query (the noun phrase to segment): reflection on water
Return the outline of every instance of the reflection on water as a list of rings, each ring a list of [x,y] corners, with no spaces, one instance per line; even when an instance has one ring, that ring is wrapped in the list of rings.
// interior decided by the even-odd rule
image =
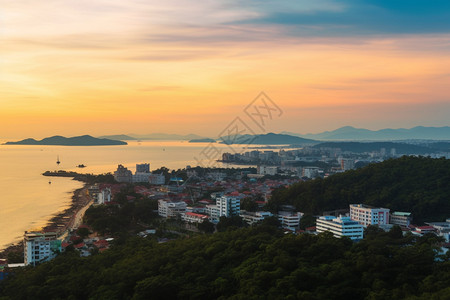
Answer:
[[[82,187],[82,183],[66,178],[51,178],[51,185],[48,178],[41,175],[45,170],[70,170],[85,173],[102,173],[113,172],[118,164],[122,164],[134,172],[136,163],[149,162],[152,170],[163,166],[173,169],[183,168],[187,165],[197,166],[195,158],[209,144],[203,143],[192,143],[176,141],[130,141],[128,146],[71,147],[61,146],[35,146],[13,145],[0,145],[0,249],[12,242],[20,240],[24,231],[43,226],[52,216],[70,205],[73,190]],[[224,151],[229,151],[226,145],[216,144],[216,146]],[[76,168],[81,164],[85,164],[86,168]],[[59,157],[60,165],[56,163]]]

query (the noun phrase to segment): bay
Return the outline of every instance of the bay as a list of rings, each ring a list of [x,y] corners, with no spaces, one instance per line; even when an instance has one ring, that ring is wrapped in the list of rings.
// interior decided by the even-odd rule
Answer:
[[[134,172],[136,163],[150,163],[151,170],[163,167],[174,169],[184,168],[188,165],[197,166],[199,161],[207,162],[206,156],[202,154],[214,155],[214,149],[208,147],[209,143],[191,143],[180,141],[129,141],[127,146],[45,146],[9,145],[0,145],[0,249],[4,249],[7,245],[21,240],[24,232],[28,230],[37,230],[44,226],[50,218],[70,206],[73,191],[83,186],[83,183],[66,178],[45,177],[40,174],[46,171],[62,170],[96,174],[114,172],[118,164],[122,164]],[[214,147],[223,152],[230,152],[229,146],[214,143]],[[75,166],[83,164],[87,167],[80,169]],[[56,163],[58,156],[61,163],[57,165]],[[218,164],[218,166],[230,167],[228,165]]]

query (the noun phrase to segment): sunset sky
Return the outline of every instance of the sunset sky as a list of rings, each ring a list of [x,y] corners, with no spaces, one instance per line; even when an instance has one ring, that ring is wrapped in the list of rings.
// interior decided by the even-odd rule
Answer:
[[[269,124],[267,130],[275,132],[286,131],[305,133],[331,130],[347,125],[371,129],[450,125],[450,0],[277,0],[273,1],[255,0],[202,1],[182,0],[155,1],[151,0],[71,0],[0,0],[0,138],[43,137],[56,134],[69,136],[85,134],[92,135],[159,132],[216,136],[263,90],[283,110],[283,115]]]

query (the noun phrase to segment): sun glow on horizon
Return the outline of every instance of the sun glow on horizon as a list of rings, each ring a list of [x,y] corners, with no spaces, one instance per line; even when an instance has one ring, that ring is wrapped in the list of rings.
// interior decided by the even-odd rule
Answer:
[[[45,1],[30,6],[26,0],[11,3],[0,0],[3,10],[0,14],[0,122],[3,137],[43,137],[57,133],[68,135],[166,132],[185,133],[195,132],[207,136],[213,136],[225,126],[263,89],[287,112],[271,131],[316,132],[346,125],[375,128],[404,127],[419,125],[448,125],[449,100],[448,96],[450,57],[448,49],[450,34],[444,32],[432,34],[414,33],[363,35],[357,33],[339,36],[307,33],[312,27],[284,24],[248,22],[268,14],[260,8],[237,5],[237,1],[226,5],[210,0],[201,5],[187,0],[172,0],[166,3],[133,1],[125,3],[109,0],[97,2]],[[319,4],[313,7],[302,6],[305,11],[322,11]],[[332,9],[339,13],[345,9],[338,5]]]

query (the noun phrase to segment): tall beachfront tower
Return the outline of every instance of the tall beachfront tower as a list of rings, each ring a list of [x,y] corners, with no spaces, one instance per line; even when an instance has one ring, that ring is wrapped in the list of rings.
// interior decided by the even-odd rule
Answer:
[[[28,232],[26,231],[24,235],[24,261],[25,265],[33,265],[53,259],[57,254],[61,252],[61,242],[58,238],[58,234],[55,232]]]

